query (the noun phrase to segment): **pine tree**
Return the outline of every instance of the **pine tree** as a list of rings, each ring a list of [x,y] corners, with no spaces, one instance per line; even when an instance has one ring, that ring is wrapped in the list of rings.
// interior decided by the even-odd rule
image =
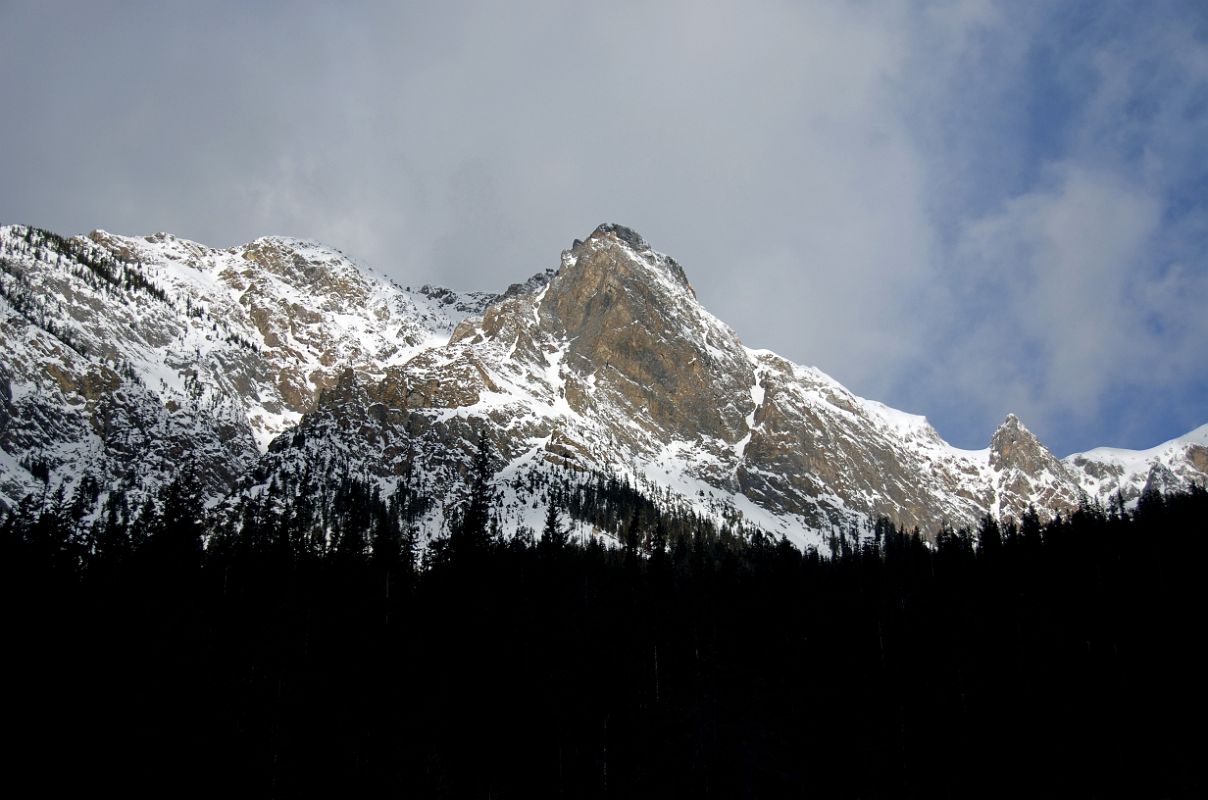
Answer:
[[[162,510],[150,526],[147,545],[156,559],[174,569],[191,571],[200,566],[203,547],[203,528],[199,518],[203,507],[200,486],[195,471],[191,465],[185,472],[171,483],[162,493]]]
[[[628,522],[625,526],[623,534],[623,541],[626,563],[632,566],[636,566],[638,549],[641,541],[641,522],[639,509],[635,504],[632,513]]]
[[[550,551],[559,551],[567,545],[567,534],[561,526],[559,506],[557,498],[551,495],[547,510],[541,541],[543,549]]]
[[[470,478],[470,496],[466,509],[451,531],[448,543],[449,556],[454,560],[488,552],[491,540],[491,511],[496,496],[491,483],[494,474],[491,465],[491,446],[484,434],[479,438],[477,450]]]
[[[981,553],[984,557],[995,558],[1001,552],[1003,544],[1002,535],[998,522],[991,515],[985,514],[979,523],[978,542]]]
[[[1041,542],[1042,528],[1038,512],[1030,503],[1020,519],[1020,536],[1025,545],[1032,550],[1038,548]]]

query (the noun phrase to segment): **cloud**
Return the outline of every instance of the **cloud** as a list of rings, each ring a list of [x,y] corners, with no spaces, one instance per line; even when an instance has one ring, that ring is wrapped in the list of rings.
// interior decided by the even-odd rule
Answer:
[[[929,75],[906,92],[916,112],[904,112],[923,158],[929,220],[938,243],[940,281],[920,349],[932,356],[899,370],[891,381],[890,401],[927,411],[944,434],[967,447],[983,446],[993,421],[1014,410],[1060,453],[1101,443],[1147,446],[1208,420],[1203,376],[1208,372],[1208,329],[1199,321],[1208,281],[1208,146],[1208,82],[1205,70],[1205,14],[1188,4],[1134,7],[1121,4],[999,5],[977,10],[959,36],[929,16],[911,39],[920,44],[909,72]]]
[[[1155,306],[1143,293],[1151,272],[1144,257],[1159,224],[1159,203],[1141,189],[1111,175],[1059,164],[1047,186],[1011,199],[1001,210],[969,223],[954,253],[954,289],[966,314],[961,320],[965,350],[976,369],[964,371],[966,390],[988,405],[1000,405],[1005,383],[1019,412],[1047,423],[1052,415],[1074,412],[1094,414],[1106,388],[1121,380],[1144,379],[1135,366],[1139,357],[1152,355],[1163,342],[1145,324],[1149,314],[1172,312],[1173,306]]]
[[[978,0],[913,3],[723,2],[712,3],[504,4],[363,3],[339,7],[291,3],[3,5],[0,9],[0,67],[13,78],[0,87],[0,145],[7,154],[0,220],[32,222],[67,233],[98,227],[131,233],[165,230],[216,245],[232,245],[270,232],[322,239],[407,284],[438,281],[459,288],[499,288],[556,263],[559,250],[603,220],[628,223],[683,263],[702,300],[747,342],[823,368],[861,393],[930,416],[945,437],[980,447],[1005,411],[1014,410],[1060,451],[1113,442],[1147,444],[1208,419],[1203,388],[1208,335],[1200,321],[1208,237],[1208,17],[1197,2],[1025,4]]]

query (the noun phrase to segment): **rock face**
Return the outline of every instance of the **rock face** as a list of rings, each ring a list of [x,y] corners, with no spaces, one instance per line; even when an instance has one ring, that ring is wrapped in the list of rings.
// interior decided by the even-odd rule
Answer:
[[[1127,502],[1135,501],[1143,492],[1147,485],[1162,491],[1177,487],[1182,488],[1193,482],[1203,485],[1208,474],[1208,425],[1204,425],[1187,434],[1147,450],[1138,451],[1104,447],[1066,457],[1063,462],[1075,477],[1081,490],[1090,497],[1104,499],[1117,495]]]
[[[0,503],[91,472],[108,485],[153,488],[193,462],[214,502],[267,481],[336,480],[348,473],[376,477],[384,488],[404,480],[434,500],[426,526],[439,530],[481,435],[494,444],[504,527],[539,527],[544,505],[533,498],[534,474],[551,471],[604,472],[624,477],[660,500],[729,522],[743,521],[815,545],[828,530],[885,516],[922,531],[973,523],[984,513],[1016,518],[1032,503],[1045,515],[1073,510],[1083,497],[1138,496],[1146,484],[1168,490],[1208,476],[1208,427],[1144,453],[1103,449],[1058,460],[1013,415],[995,432],[986,451],[961,451],[946,444],[925,420],[856,396],[822,372],[743,345],[734,332],[700,306],[681,266],[622,225],[602,225],[562,254],[560,264],[498,294],[463,295],[430,286],[413,293],[367,274],[336,251],[298,240],[268,238],[222,252],[163,234],[139,239],[98,232],[71,240],[19,226],[0,228]]]
[[[444,342],[459,317],[451,306],[478,313],[494,295],[459,296],[441,290],[412,294],[369,276],[336,251],[293,239],[267,238],[231,250],[217,250],[163,234],[140,238],[116,236],[99,231],[69,239],[22,226],[0,227],[0,347],[4,389],[0,403],[0,503],[7,504],[50,483],[71,483],[83,472],[135,492],[162,484],[187,464],[195,466],[210,498],[225,496],[251,471],[270,442],[317,408],[320,396],[348,368],[374,379],[428,347]]]
[[[541,330],[552,338],[566,342],[565,361],[569,373],[581,383],[594,376],[597,387],[608,387],[627,415],[650,430],[683,436],[736,440],[745,432],[744,411],[734,403],[752,383],[752,367],[734,333],[701,310],[682,270],[674,260],[657,253],[636,233],[617,225],[602,225],[571,251],[540,302]],[[573,393],[582,409],[587,405],[584,391]]]
[[[743,519],[810,544],[831,527],[883,515],[930,533],[943,524],[972,524],[984,513],[1016,518],[1032,503],[1046,516],[1076,508],[1082,496],[1077,469],[1058,461],[1014,416],[1007,419],[984,451],[962,451],[945,444],[923,417],[904,414],[856,396],[821,372],[743,346],[733,331],[700,307],[682,268],[632,230],[604,224],[563,253],[558,273],[524,291],[511,291],[457,327],[448,346],[424,352],[399,369],[393,380],[402,388],[404,413],[389,428],[407,447],[408,470],[456,478],[480,434],[494,442],[507,492],[505,521],[526,522],[522,485],[529,471],[553,467],[618,473],[651,491],[723,520]],[[381,474],[399,474],[401,468],[381,463]]]
[[[997,502],[992,512],[1018,519],[1030,503],[1047,512],[1067,512],[1077,507],[1082,496],[1074,476],[1019,420],[1014,414],[1010,414],[991,437],[989,464],[994,473]]]

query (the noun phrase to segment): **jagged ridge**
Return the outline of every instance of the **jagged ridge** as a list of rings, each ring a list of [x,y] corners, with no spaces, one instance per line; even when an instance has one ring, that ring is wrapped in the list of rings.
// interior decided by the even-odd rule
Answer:
[[[444,526],[478,436],[488,436],[497,452],[504,527],[537,526],[527,475],[554,468],[623,475],[669,503],[731,523],[740,519],[815,545],[826,531],[883,516],[924,531],[974,522],[981,515],[1017,516],[1030,504],[1051,515],[1118,491],[1131,500],[1145,488],[1180,486],[1208,475],[1208,427],[1142,454],[1100,449],[1058,460],[1012,415],[981,452],[948,446],[925,420],[858,397],[821,372],[743,345],[734,332],[700,306],[681,266],[630,229],[608,223],[563,253],[558,270],[547,270],[499,295],[462,295],[430,286],[413,293],[372,276],[336,251],[312,243],[272,237],[220,251],[163,234],[138,239],[99,232],[70,239],[16,225],[0,229],[0,503],[91,471],[107,481],[150,488],[168,479],[186,459],[197,464],[212,502],[283,475],[373,475],[384,485],[419,480],[439,499],[426,523],[430,533]]]

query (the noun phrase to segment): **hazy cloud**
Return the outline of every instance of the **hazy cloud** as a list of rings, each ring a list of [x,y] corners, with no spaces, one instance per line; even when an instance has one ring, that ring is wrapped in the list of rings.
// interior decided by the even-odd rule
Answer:
[[[408,284],[437,281],[461,288],[498,288],[558,262],[558,251],[605,219],[630,224],[683,263],[702,300],[747,342],[823,368],[859,392],[931,417],[943,435],[964,446],[982,446],[1001,417],[1012,409],[1060,452],[1110,442],[1142,447],[1208,420],[1205,303],[1208,298],[1208,19],[1201,4],[953,2],[929,3],[367,3],[363,4],[7,3],[0,7],[2,189],[0,217],[71,233],[98,227],[129,233],[165,230],[223,247],[272,232],[321,239]]]
[[[1176,306],[1157,307],[1146,301],[1144,256],[1158,227],[1159,204],[1142,191],[1108,175],[1063,165],[1056,167],[1049,185],[1011,199],[1000,211],[968,223],[953,256],[961,271],[952,284],[960,294],[957,305],[963,312],[950,334],[964,340],[965,361],[971,368],[962,371],[963,392],[998,411],[1003,405],[1033,419],[1059,413],[1095,415],[1105,390],[1114,383],[1141,379],[1135,357],[1159,349],[1146,323],[1150,314],[1174,311]],[[1011,394],[999,396],[1005,382]]]

